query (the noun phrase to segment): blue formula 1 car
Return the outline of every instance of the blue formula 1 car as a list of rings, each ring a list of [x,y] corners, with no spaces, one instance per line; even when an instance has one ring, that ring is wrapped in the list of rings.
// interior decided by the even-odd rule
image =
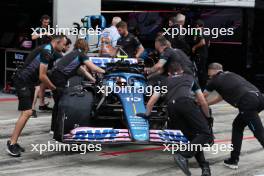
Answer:
[[[88,85],[86,90],[91,91],[91,97],[93,100],[91,107],[87,107],[91,111],[89,119],[89,122],[84,125],[76,124],[72,125],[72,129],[64,132],[62,142],[69,143],[81,143],[85,142],[92,143],[124,143],[155,144],[172,143],[187,142],[181,131],[173,129],[167,129],[168,127],[169,119],[166,112],[166,107],[161,104],[158,106],[154,107],[151,118],[147,119],[137,116],[136,113],[141,113],[146,111],[145,105],[148,98],[146,94],[148,85],[145,76],[141,73],[143,73],[144,66],[138,63],[136,59],[105,58],[95,57],[90,57],[91,61],[98,66],[103,67],[107,72],[103,77],[100,82],[95,85]],[[65,116],[67,116],[67,112],[64,112]]]

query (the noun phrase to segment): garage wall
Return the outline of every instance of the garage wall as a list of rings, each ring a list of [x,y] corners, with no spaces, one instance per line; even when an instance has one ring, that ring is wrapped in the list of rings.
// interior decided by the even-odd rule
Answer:
[[[221,6],[225,6],[242,7],[254,7],[255,5],[255,0],[112,0],[110,1],[114,1],[118,2],[119,1],[124,3],[125,2],[138,2],[155,3],[163,3],[180,4],[205,5]],[[105,2],[110,0],[103,0],[101,0]],[[262,0],[256,0],[259,1],[264,1]]]
[[[78,22],[76,23],[82,24],[81,22],[81,18],[88,15],[99,15],[101,12],[101,0],[54,0],[53,3],[53,26],[57,25],[60,27],[69,27],[69,28],[73,27],[73,22]],[[73,44],[75,40],[75,36],[68,36],[73,42]]]

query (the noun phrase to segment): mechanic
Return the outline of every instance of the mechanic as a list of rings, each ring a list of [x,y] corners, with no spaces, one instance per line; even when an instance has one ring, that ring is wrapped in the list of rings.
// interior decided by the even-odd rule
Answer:
[[[117,41],[120,37],[120,34],[119,34],[117,29],[116,26],[120,21],[122,21],[120,17],[113,17],[111,25],[112,26],[103,30],[99,43],[99,48],[100,48],[99,52],[100,56],[105,57],[103,56],[110,57],[114,55],[113,50],[116,46],[117,45]]]
[[[37,33],[32,33],[31,39],[34,41],[36,41],[35,44],[36,47],[41,45],[49,43],[51,40],[51,36],[47,33],[49,32],[43,33],[46,28],[47,31],[49,24],[50,26],[50,17],[47,15],[43,15],[40,20],[41,24],[41,27],[36,28],[35,32]]]
[[[173,48],[177,49],[181,49],[185,54],[189,56],[191,53],[191,48],[187,41],[186,37],[183,35],[177,34],[179,35],[168,35],[167,33],[164,35],[167,40],[171,43],[172,47]],[[173,30],[177,29],[178,32],[180,28],[184,28],[185,22],[185,16],[182,14],[180,13],[175,16],[177,17],[171,17],[169,20],[169,27]]]
[[[7,152],[12,156],[18,157],[22,154],[20,153],[26,150],[20,146],[17,142],[20,135],[25,125],[29,118],[32,114],[32,106],[34,95],[34,90],[35,86],[39,84],[39,81],[46,83],[50,89],[55,90],[56,88],[49,80],[46,74],[46,69],[48,64],[53,58],[54,51],[61,52],[65,45],[66,41],[65,37],[62,35],[58,35],[53,37],[52,41],[49,44],[43,45],[33,50],[28,56],[24,64],[23,68],[17,71],[14,77],[14,85],[16,89],[19,102],[18,106],[18,110],[21,111],[20,117],[16,123],[15,127],[10,140],[7,141]]]
[[[121,37],[117,40],[117,46],[121,47],[125,52],[125,54],[127,54],[129,58],[140,58],[141,54],[144,52],[144,48],[142,44],[140,42],[138,38],[132,34],[128,32],[127,23],[123,21],[120,21],[116,26],[119,33]],[[119,50],[117,47],[115,50],[115,56],[118,52]]]
[[[211,119],[207,103],[199,86],[196,82],[192,74],[186,73],[184,71],[179,63],[175,62],[169,66],[169,76],[160,84],[163,86],[167,86],[168,91],[165,95],[165,101],[168,106],[168,115],[172,121],[176,125],[176,129],[180,129],[190,142],[188,145],[196,144],[200,146],[196,148],[197,150],[192,149],[191,151],[178,151],[174,157],[176,162],[186,175],[191,175],[188,166],[188,158],[195,157],[200,166],[202,170],[202,176],[206,176],[211,175],[210,170],[209,163],[205,159],[204,154],[202,150],[202,146],[208,143],[213,138],[209,130],[208,122],[210,118]],[[155,92],[151,97],[147,104],[147,110],[145,114],[136,114],[147,118],[151,115],[151,112],[155,103],[157,102],[161,95],[159,92]],[[193,96],[192,92],[194,92],[196,99]],[[198,103],[197,105],[196,100]]]
[[[232,169],[237,169],[242,143],[244,129],[247,125],[264,148],[264,129],[260,118],[258,114],[260,112],[264,109],[264,97],[256,87],[242,77],[234,73],[230,72],[224,72],[221,64],[217,63],[213,63],[208,66],[208,75],[211,79],[209,80],[204,92],[205,96],[208,96],[210,92],[214,90],[220,94],[215,96],[208,101],[208,105],[212,105],[224,100],[228,103],[237,108],[238,108],[239,112],[233,122],[232,137],[233,150],[230,158],[224,161],[224,165]]]
[[[195,27],[199,30],[195,36],[194,34],[193,40],[193,44],[192,51],[193,59],[195,62],[197,66],[199,82],[199,85],[203,88],[205,87],[207,79],[207,68],[206,70],[207,65],[208,51],[208,47],[210,42],[207,37],[204,36],[203,33],[204,22],[201,20],[197,20],[195,23]]]
[[[164,36],[160,36],[156,38],[155,42],[155,46],[156,50],[160,53],[160,58],[158,62],[153,67],[144,69],[145,73],[149,75],[148,78],[150,80],[150,84],[156,84],[157,81],[159,81],[165,77],[167,77],[168,69],[169,66],[174,62],[176,62],[180,64],[185,72],[192,73],[193,73],[193,65],[191,61],[185,53],[178,49],[174,49],[170,47],[170,43]]]
[[[36,107],[37,100],[39,97],[39,108],[40,112],[51,112],[52,110],[52,108],[48,106],[49,105],[45,103],[45,91],[47,87],[42,83],[40,85],[35,87],[35,91],[33,103],[32,108],[32,116],[30,117],[37,118],[37,114]],[[64,53],[68,52],[70,47],[72,43],[70,39],[68,38],[66,38],[66,44],[61,53],[55,51],[53,55],[55,59],[54,58],[55,62],[57,62],[63,57],[63,53]],[[54,63],[53,62],[49,62],[49,70],[53,67]]]
[[[54,139],[60,141],[60,135],[58,131],[57,125],[58,119],[57,115],[58,109],[58,103],[63,93],[63,91],[66,85],[69,78],[77,74],[77,70],[81,67],[81,71],[83,71],[85,75],[89,79],[93,82],[95,82],[95,80],[90,73],[89,73],[80,65],[85,65],[88,69],[94,72],[102,74],[106,72],[105,71],[99,67],[92,63],[86,55],[89,49],[88,43],[83,39],[77,39],[77,40],[74,45],[74,50],[68,54],[64,56],[61,60],[57,62],[51,72],[51,76],[50,77],[52,81],[57,88],[53,93],[53,97],[55,102],[53,109],[51,130],[54,131]]]

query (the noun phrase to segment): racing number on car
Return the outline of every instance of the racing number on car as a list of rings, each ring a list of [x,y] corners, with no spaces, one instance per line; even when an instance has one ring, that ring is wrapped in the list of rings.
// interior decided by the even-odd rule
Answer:
[[[125,99],[129,102],[137,102],[141,101],[141,98],[137,97],[128,97]]]

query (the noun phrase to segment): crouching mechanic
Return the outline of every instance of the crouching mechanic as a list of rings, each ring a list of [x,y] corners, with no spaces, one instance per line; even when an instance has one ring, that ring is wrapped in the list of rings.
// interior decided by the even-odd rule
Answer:
[[[45,71],[50,61],[51,63],[54,58],[54,51],[61,52],[64,47],[66,42],[66,38],[62,35],[52,36],[52,41],[48,44],[43,45],[33,50],[27,57],[22,69],[18,70],[14,77],[14,84],[16,89],[19,102],[18,106],[18,110],[21,111],[20,117],[17,121],[10,140],[7,141],[7,152],[12,156],[18,157],[22,154],[20,153],[25,151],[17,142],[20,135],[26,123],[32,114],[32,105],[34,97],[35,86],[39,84],[39,80],[43,81],[53,90],[57,89],[50,81],[47,76]]]
[[[209,118],[209,111],[207,103],[199,86],[196,82],[192,74],[185,73],[179,63],[173,63],[169,68],[169,77],[160,84],[163,86],[167,86],[168,93],[165,96],[165,101],[168,106],[168,114],[171,120],[177,125],[177,129],[180,129],[187,138],[189,139],[190,143],[186,145],[191,146],[192,151],[178,151],[174,157],[176,162],[186,175],[191,175],[188,166],[188,158],[195,157],[200,166],[202,170],[202,176],[210,176],[211,174],[209,164],[205,159],[204,154],[201,147],[208,143],[212,138],[212,136],[209,130],[208,122],[206,118]],[[154,105],[158,100],[161,95],[157,92],[155,92],[150,99],[147,104],[147,110],[145,114],[138,114],[139,116],[143,116],[147,117],[151,115],[150,114]],[[199,105],[195,102],[195,99],[192,92],[194,92]],[[198,150],[193,149],[196,144]]]
[[[250,129],[254,134],[254,135],[264,148],[264,129],[260,118],[258,114],[260,112],[264,109],[264,97],[256,87],[242,77],[234,73],[230,72],[224,72],[221,64],[217,63],[213,63],[208,66],[208,75],[210,79],[208,82],[204,92],[205,96],[208,96],[210,91],[216,91],[220,94],[212,98],[208,101],[208,105],[212,105],[224,100],[228,103],[235,107],[239,109],[239,113],[233,122],[232,137],[233,150],[230,158],[224,161],[224,165],[232,169],[237,169],[238,167],[239,156],[240,154],[243,136],[244,129],[247,125]]]
[[[73,76],[77,74],[78,69],[81,68],[81,70],[85,75],[89,79],[94,82],[95,82],[95,80],[90,73],[84,70],[86,69],[81,66],[84,65],[91,71],[101,74],[105,73],[105,71],[99,67],[92,63],[86,55],[89,49],[88,43],[83,39],[77,39],[77,40],[74,46],[74,50],[68,54],[61,58],[61,60],[57,62],[52,70],[51,76],[50,77],[55,86],[58,87],[54,92],[53,90],[53,96],[55,103],[53,108],[52,117],[52,130],[54,130],[54,139],[55,139],[59,141],[62,139],[60,139],[61,135],[60,135],[57,123],[59,119],[58,118],[57,116],[58,112],[58,104],[61,97],[64,89],[67,84],[68,79]]]

